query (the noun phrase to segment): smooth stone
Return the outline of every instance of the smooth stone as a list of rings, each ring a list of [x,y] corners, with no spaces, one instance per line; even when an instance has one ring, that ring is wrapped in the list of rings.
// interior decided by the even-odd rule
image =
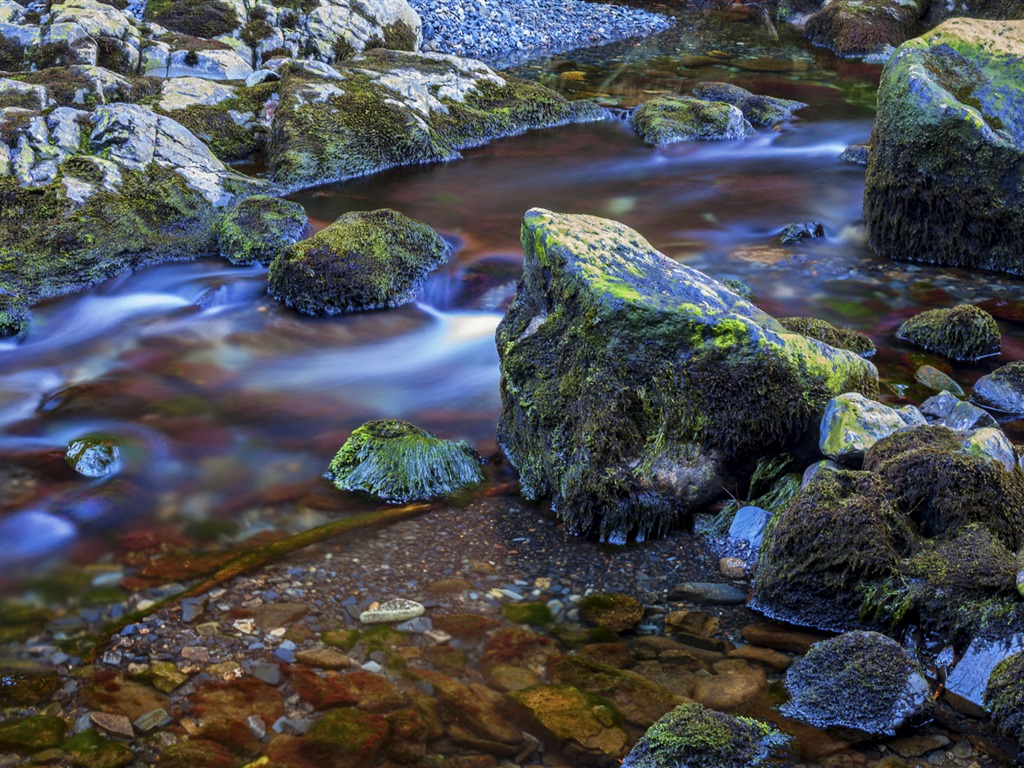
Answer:
[[[964,394],[962,389],[959,384],[948,375],[933,366],[927,365],[922,365],[915,373],[915,380],[927,387],[933,390],[940,391],[948,391],[955,395],[960,396]]]
[[[738,510],[730,526],[728,534],[729,538],[738,541],[747,541],[753,550],[759,552],[767,526],[772,517],[772,513],[762,508],[748,504]]]
[[[745,603],[747,598],[746,593],[731,585],[719,583],[684,582],[673,587],[668,596],[670,600],[683,601],[701,605],[736,605]]]
[[[299,651],[295,654],[297,662],[310,666],[327,669],[341,669],[357,665],[349,656],[334,648],[318,648]]]
[[[129,739],[134,738],[135,734],[132,722],[129,718],[123,715],[103,712],[91,712],[90,719],[93,724],[102,730],[114,735],[121,736]]]
[[[991,414],[976,406],[956,398],[953,394],[945,392],[928,399],[920,406],[920,410],[930,424],[937,424],[956,430],[970,430],[986,427],[996,427],[997,423]]]
[[[145,713],[137,718],[133,723],[134,727],[141,733],[145,734],[156,729],[161,728],[172,722],[172,719],[165,709],[159,708]]]
[[[417,602],[400,598],[394,598],[386,601],[361,613],[359,617],[359,621],[366,624],[377,623],[398,623],[410,620],[423,615],[425,611],[424,606]]]

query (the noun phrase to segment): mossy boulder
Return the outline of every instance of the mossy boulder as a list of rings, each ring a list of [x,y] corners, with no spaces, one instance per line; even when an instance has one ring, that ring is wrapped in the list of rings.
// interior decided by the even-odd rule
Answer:
[[[312,315],[328,315],[398,306],[411,302],[430,272],[447,261],[450,255],[447,244],[432,228],[389,208],[373,211],[347,213],[313,236],[281,251],[271,264],[268,274],[268,289],[271,295],[293,309]]]
[[[700,82],[692,88],[692,96],[705,101],[726,103],[738,107],[749,122],[756,126],[770,126],[792,118],[794,112],[808,105],[799,101],[754,94],[743,88],[730,83],[716,82]]]
[[[896,410],[879,402],[866,398],[858,393],[848,393],[829,400],[821,423],[819,447],[823,455],[858,469],[863,461],[865,451],[878,441],[907,426]]]
[[[954,266],[976,267],[1018,274],[1024,273],[1024,253],[1019,246],[1024,233],[1024,95],[1024,22],[954,19],[901,46],[884,69],[878,93],[878,108],[866,178],[864,213],[870,244],[880,256]]]
[[[29,717],[10,720],[0,724],[0,750],[22,754],[29,754],[60,746],[63,743],[68,724],[61,718],[48,715],[36,715]]]
[[[998,324],[990,314],[979,308],[971,305],[959,305],[953,308],[929,310],[919,314],[903,322],[897,332],[897,338],[910,342],[925,349],[955,360],[974,361],[1000,352],[1001,338]]]
[[[537,128],[603,119],[604,112],[590,101],[571,102],[539,85],[498,74],[480,62],[439,54],[375,50],[347,59],[342,67],[313,70],[295,63],[282,69],[281,98],[276,110],[269,157],[273,180],[291,189],[366,175],[395,166],[451,160],[460,157],[460,150]]]
[[[663,717],[650,728],[628,754],[622,764],[622,768],[755,768],[773,763],[772,759],[788,742],[787,738],[771,725],[751,718],[734,716],[712,710],[697,703],[687,703],[678,706]]]
[[[684,141],[744,139],[753,130],[740,109],[732,104],[682,96],[651,98],[639,106],[633,114],[633,126],[644,141],[658,147]]]
[[[792,698],[781,708],[785,715],[821,728],[840,726],[855,728],[870,734],[892,736],[904,724],[911,721],[922,721],[930,715],[933,703],[929,685],[921,668],[895,640],[875,632],[855,631],[816,643],[788,669],[785,685]]]
[[[0,337],[21,335],[27,329],[29,321],[29,312],[22,299],[0,287]]]
[[[973,395],[976,400],[987,407],[1013,414],[1024,414],[1024,362],[1016,361],[1000,367],[991,373],[981,377],[975,382],[973,389]]]
[[[840,392],[859,391],[871,397],[878,391],[875,367],[855,354],[786,331],[777,321],[708,276],[668,259],[632,230],[611,220],[533,209],[523,221],[524,278],[497,332],[503,411],[497,434],[504,452],[519,471],[523,494],[532,500],[550,495],[555,510],[573,533],[618,541],[662,533],[699,506],[719,496],[726,477],[746,475],[760,457],[782,453],[816,430],[827,401]]]
[[[881,52],[887,46],[897,46],[913,36],[919,30],[919,20],[925,5],[917,0],[833,0],[808,19],[805,26],[805,35],[813,44],[829,48],[841,56],[854,56]]]
[[[308,219],[302,206],[295,202],[269,196],[257,195],[244,200],[222,216],[216,227],[217,243],[220,255],[233,263],[242,265],[257,264],[269,265],[283,249],[301,240],[308,230]]]
[[[868,358],[876,352],[876,347],[872,340],[866,334],[853,329],[834,326],[820,319],[803,317],[779,318],[779,322],[789,331],[816,339],[838,349],[845,349]]]
[[[484,479],[479,455],[466,443],[442,440],[408,422],[397,420],[381,420],[368,422],[355,430],[333,459],[325,476],[340,490],[366,492],[390,502],[437,499],[461,492],[480,484]]]
[[[1024,751],[1024,652],[1018,652],[1001,661],[993,670],[984,693],[984,701],[991,713],[992,720],[1002,734],[1016,742],[1020,748]]]
[[[151,0],[145,7],[144,18],[174,32],[197,38],[212,38],[232,32],[241,26],[241,21],[232,4],[218,0]]]

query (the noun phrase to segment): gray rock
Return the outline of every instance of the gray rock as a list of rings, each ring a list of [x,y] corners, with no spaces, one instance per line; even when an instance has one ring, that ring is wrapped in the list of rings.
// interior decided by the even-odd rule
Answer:
[[[166,80],[162,85],[160,99],[157,103],[158,108],[165,112],[170,112],[196,105],[207,106],[214,106],[236,95],[236,88],[198,77],[178,77]]]
[[[187,51],[183,50],[171,52],[165,74],[158,71],[146,71],[147,75],[165,76],[170,78],[185,77],[192,77],[216,80],[245,80],[254,71],[251,65],[234,50],[215,50]],[[185,61],[190,52],[196,56],[196,63],[190,65]],[[152,62],[158,64],[159,59]]]
[[[359,621],[366,624],[377,623],[398,623],[408,621],[423,615],[426,610],[423,605],[414,601],[401,598],[395,598],[386,601],[361,613],[359,617]]]
[[[942,393],[926,400],[921,406],[920,410],[927,420],[929,424],[945,426],[955,430],[972,430],[984,427],[994,427],[998,424],[989,413],[978,407],[964,401],[960,400],[950,393]]]
[[[819,472],[826,471],[840,471],[844,468],[837,463],[831,460],[822,460],[807,467],[803,473],[801,479],[801,487],[805,487]]]
[[[142,734],[146,734],[152,731],[165,726],[171,723],[172,719],[165,709],[155,709],[140,715],[133,723],[134,727]]]
[[[845,393],[832,399],[826,407],[820,428],[819,448],[825,456],[850,466],[859,467],[862,463],[866,450],[880,440],[905,427],[905,422],[894,409],[857,393]]]
[[[938,391],[946,391],[958,396],[964,395],[962,388],[951,377],[934,367],[929,365],[922,365],[915,373],[915,379],[929,388]]]
[[[12,79],[0,78],[0,106],[16,106],[39,111],[46,109],[48,102],[47,90],[42,86],[25,83]]]
[[[245,86],[252,87],[266,82],[279,81],[282,77],[277,73],[268,69],[259,69],[254,72],[245,79]]]
[[[1016,361],[1000,367],[991,373],[981,377],[974,383],[973,394],[975,399],[986,406],[1009,413],[1018,414],[1024,414],[1024,362]]]
[[[747,505],[737,511],[728,533],[730,539],[748,542],[751,548],[756,551],[760,549],[766,527],[772,516],[771,512],[755,506]]]
[[[977,638],[972,641],[961,659],[946,678],[946,694],[953,694],[959,701],[953,701],[959,708],[963,708],[975,713],[984,713],[984,695],[991,673],[999,662],[1008,657],[1024,650],[1024,634],[1017,634],[1001,639],[991,639]]]
[[[985,456],[999,462],[1009,472],[1013,472],[1017,466],[1017,457],[1012,444],[1003,432],[998,427],[984,427],[969,433],[963,440],[964,449],[968,454]]]
[[[896,409],[896,412],[907,426],[923,426],[928,423],[926,419],[919,409],[912,405],[908,405]]]
[[[673,587],[668,596],[670,600],[684,601],[698,605],[736,605],[745,603],[747,598],[746,593],[729,584],[718,583],[684,582]]]

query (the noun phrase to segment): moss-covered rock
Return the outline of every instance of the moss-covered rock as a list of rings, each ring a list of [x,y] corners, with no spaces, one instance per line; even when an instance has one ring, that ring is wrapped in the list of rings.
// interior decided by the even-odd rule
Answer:
[[[819,447],[823,455],[858,469],[863,461],[865,451],[878,441],[907,426],[895,409],[856,393],[846,393],[830,400],[827,406],[821,423]]]
[[[572,532],[617,540],[658,534],[719,493],[725,477],[748,473],[759,457],[781,453],[816,429],[828,399],[843,391],[877,392],[875,367],[858,356],[785,331],[778,322],[704,274],[673,262],[652,248],[639,234],[614,221],[533,209],[523,220],[524,279],[497,333],[503,408],[498,434],[503,450],[519,471],[524,495],[531,499],[552,496],[554,508]]]
[[[192,739],[169,746],[161,754],[159,764],[162,768],[233,768],[235,761],[231,753],[223,746],[215,742],[203,739]]]
[[[583,597],[578,604],[578,608],[581,619],[586,622],[616,632],[621,632],[629,630],[636,626],[643,618],[644,612],[643,604],[635,598],[621,593],[593,593]]]
[[[984,693],[984,700],[991,713],[992,720],[1003,735],[1014,740],[1024,750],[1024,652],[1019,652],[1001,661],[993,670]]]
[[[342,708],[329,711],[312,726],[302,748],[303,755],[316,761],[318,765],[328,766],[332,768],[360,768],[371,765],[387,739],[390,731],[390,726],[386,718],[380,715],[365,713],[357,709]]]
[[[788,741],[784,735],[769,724],[746,717],[738,717],[714,711],[696,703],[687,703],[674,708],[650,728],[633,748],[622,764],[622,768],[754,768],[772,763],[771,759]]]
[[[398,306],[412,301],[430,272],[448,260],[450,251],[443,239],[428,226],[389,209],[347,213],[312,237],[286,248],[273,260],[268,273],[268,288],[271,295],[288,306],[306,314],[326,315]]]
[[[272,177],[288,189],[361,176],[395,166],[450,160],[459,157],[459,151],[500,137],[518,135],[530,129],[603,119],[604,113],[591,102],[571,102],[539,85],[499,75],[480,62],[438,54],[417,54],[376,50],[347,59],[333,78],[295,64],[284,68],[270,149]]]
[[[985,406],[1013,414],[1024,414],[1024,362],[1016,361],[1000,367],[991,373],[981,377],[975,382],[973,389],[974,398]]]
[[[823,342],[838,349],[846,349],[868,358],[876,352],[876,347],[872,340],[864,333],[853,329],[837,327],[819,319],[803,317],[779,318],[779,322],[788,330]]]
[[[135,756],[131,749],[125,744],[102,737],[96,730],[90,729],[77,734],[66,741],[63,746],[65,753],[69,755],[71,764],[77,768],[122,768],[134,761]]]
[[[894,735],[897,729],[909,721],[926,719],[930,714],[933,702],[928,684],[920,667],[897,642],[879,633],[855,631],[814,644],[808,652],[793,663],[786,675],[786,687],[792,698],[781,708],[784,714],[820,728],[835,726],[852,727],[871,734]]]
[[[233,5],[221,0],[150,0],[145,7],[145,19],[156,23],[172,31],[198,38],[211,38],[230,33],[242,25]]]
[[[738,107],[749,122],[756,126],[769,126],[792,118],[794,112],[808,105],[803,102],[755,94],[743,88],[729,83],[717,82],[701,82],[693,87],[692,92],[696,98],[707,101],[727,103]]]
[[[917,0],[833,0],[807,20],[804,34],[813,44],[829,48],[841,56],[854,56],[880,52],[887,46],[898,46],[918,31],[923,4]]]
[[[7,708],[32,706],[47,701],[61,686],[60,680],[54,672],[26,672],[14,670],[9,671],[0,668],[0,707]]]
[[[633,114],[633,124],[638,134],[648,143],[658,147],[682,141],[743,139],[753,131],[739,108],[731,104],[715,101],[707,101],[697,98],[672,96],[650,99],[639,106]]]
[[[0,724],[0,750],[23,754],[28,754],[59,746],[63,743],[68,724],[61,718],[48,715],[37,715],[25,718],[10,720]]]
[[[930,351],[936,352],[954,360],[972,361],[998,353],[1002,344],[998,325],[991,315],[980,308],[970,305],[959,305],[953,308],[929,310],[919,314],[903,322],[897,332],[897,338],[910,342]]]
[[[256,263],[267,265],[285,248],[301,240],[308,230],[308,219],[302,206],[295,202],[267,196],[257,195],[243,200],[220,219],[216,227],[217,243],[221,256],[237,264],[247,265]]]
[[[881,256],[955,266],[971,266],[1019,274],[1024,273],[1024,254],[1018,246],[1024,233],[1024,177],[1019,171],[1024,160],[1024,22],[990,22],[973,19],[951,19],[922,37],[906,42],[886,64],[878,94],[878,110],[867,173],[864,212],[871,247]]]
[[[398,502],[435,499],[459,493],[484,481],[480,456],[467,443],[442,440],[408,422],[396,420],[369,421],[355,430],[333,459],[325,476],[340,490],[367,492],[387,501]]]

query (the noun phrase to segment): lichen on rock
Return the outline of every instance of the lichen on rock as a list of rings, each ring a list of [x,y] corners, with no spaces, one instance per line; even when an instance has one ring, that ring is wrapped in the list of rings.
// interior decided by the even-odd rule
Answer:
[[[255,195],[245,199],[221,217],[216,226],[217,241],[220,255],[233,263],[244,265],[257,263],[267,265],[285,248],[299,241],[307,232],[309,225],[305,211],[299,203],[267,196]]]
[[[834,326],[820,319],[804,317],[779,318],[779,322],[789,331],[816,339],[836,348],[849,350],[865,357],[870,357],[877,351],[874,342],[864,333],[853,329]]]

